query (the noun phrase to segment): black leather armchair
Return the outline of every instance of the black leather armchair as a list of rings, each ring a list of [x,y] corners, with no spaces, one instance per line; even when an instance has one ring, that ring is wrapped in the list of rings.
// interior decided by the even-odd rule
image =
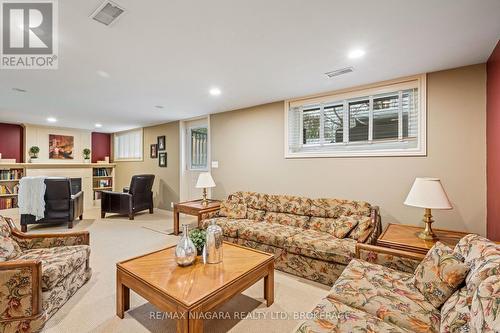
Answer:
[[[33,224],[68,223],[68,228],[73,228],[73,221],[78,218],[82,220],[83,216],[84,202],[83,190],[73,195],[71,193],[71,182],[69,178],[59,177],[50,177],[45,179],[46,190],[44,198],[45,200],[45,207],[44,218],[37,221],[35,220],[35,216],[30,214],[21,214],[21,226],[22,232],[27,232],[27,224]]]
[[[106,213],[116,213],[124,215],[128,215],[130,220],[133,220],[135,213],[145,210],[149,210],[149,214],[153,214],[153,197],[152,188],[155,176],[153,175],[146,174],[144,175],[137,175],[133,176],[129,188],[124,188],[124,192],[117,192],[105,191],[101,192],[101,217],[105,218]]]

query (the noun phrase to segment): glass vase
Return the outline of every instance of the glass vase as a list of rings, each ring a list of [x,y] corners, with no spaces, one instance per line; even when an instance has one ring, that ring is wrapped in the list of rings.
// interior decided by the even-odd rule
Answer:
[[[183,224],[183,234],[179,242],[176,247],[175,253],[176,261],[179,266],[188,266],[194,263],[197,254],[197,250],[194,244],[189,237],[189,227],[187,224]]]

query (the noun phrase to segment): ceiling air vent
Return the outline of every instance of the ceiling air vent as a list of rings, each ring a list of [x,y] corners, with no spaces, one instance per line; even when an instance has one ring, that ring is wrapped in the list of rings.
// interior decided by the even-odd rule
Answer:
[[[328,78],[332,78],[337,76],[353,72],[353,67],[351,66],[349,67],[347,67],[339,69],[333,71],[327,72],[325,74]]]
[[[118,18],[125,12],[124,8],[113,2],[109,1],[106,1],[98,7],[91,16],[91,18],[107,26],[110,26],[115,23]]]

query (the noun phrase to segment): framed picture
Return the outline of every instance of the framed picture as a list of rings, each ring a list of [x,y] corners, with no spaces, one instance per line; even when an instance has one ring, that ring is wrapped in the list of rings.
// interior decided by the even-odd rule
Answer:
[[[160,151],[164,151],[166,148],[166,137],[164,136],[158,136],[157,139],[157,150]]]
[[[167,153],[165,152],[160,152],[159,155],[159,166],[162,167],[167,167]]]
[[[150,147],[150,158],[157,158],[158,156],[158,151],[157,146],[158,148],[157,144],[151,144]]]
[[[74,143],[74,137],[72,136],[59,135],[49,134],[49,159],[74,159],[73,155]]]

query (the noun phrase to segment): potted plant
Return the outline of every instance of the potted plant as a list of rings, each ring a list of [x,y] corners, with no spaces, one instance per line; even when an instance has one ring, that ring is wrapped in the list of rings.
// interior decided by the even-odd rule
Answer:
[[[30,158],[31,162],[33,162],[38,158],[38,154],[40,150],[41,149],[37,146],[32,146],[29,150],[29,152],[31,159]]]
[[[201,229],[194,229],[189,232],[189,236],[191,240],[195,246],[197,250],[197,254],[200,255],[202,254],[206,239],[206,231]]]
[[[85,163],[90,163],[90,158],[91,150],[89,148],[85,148],[84,150],[83,148],[83,155]]]

